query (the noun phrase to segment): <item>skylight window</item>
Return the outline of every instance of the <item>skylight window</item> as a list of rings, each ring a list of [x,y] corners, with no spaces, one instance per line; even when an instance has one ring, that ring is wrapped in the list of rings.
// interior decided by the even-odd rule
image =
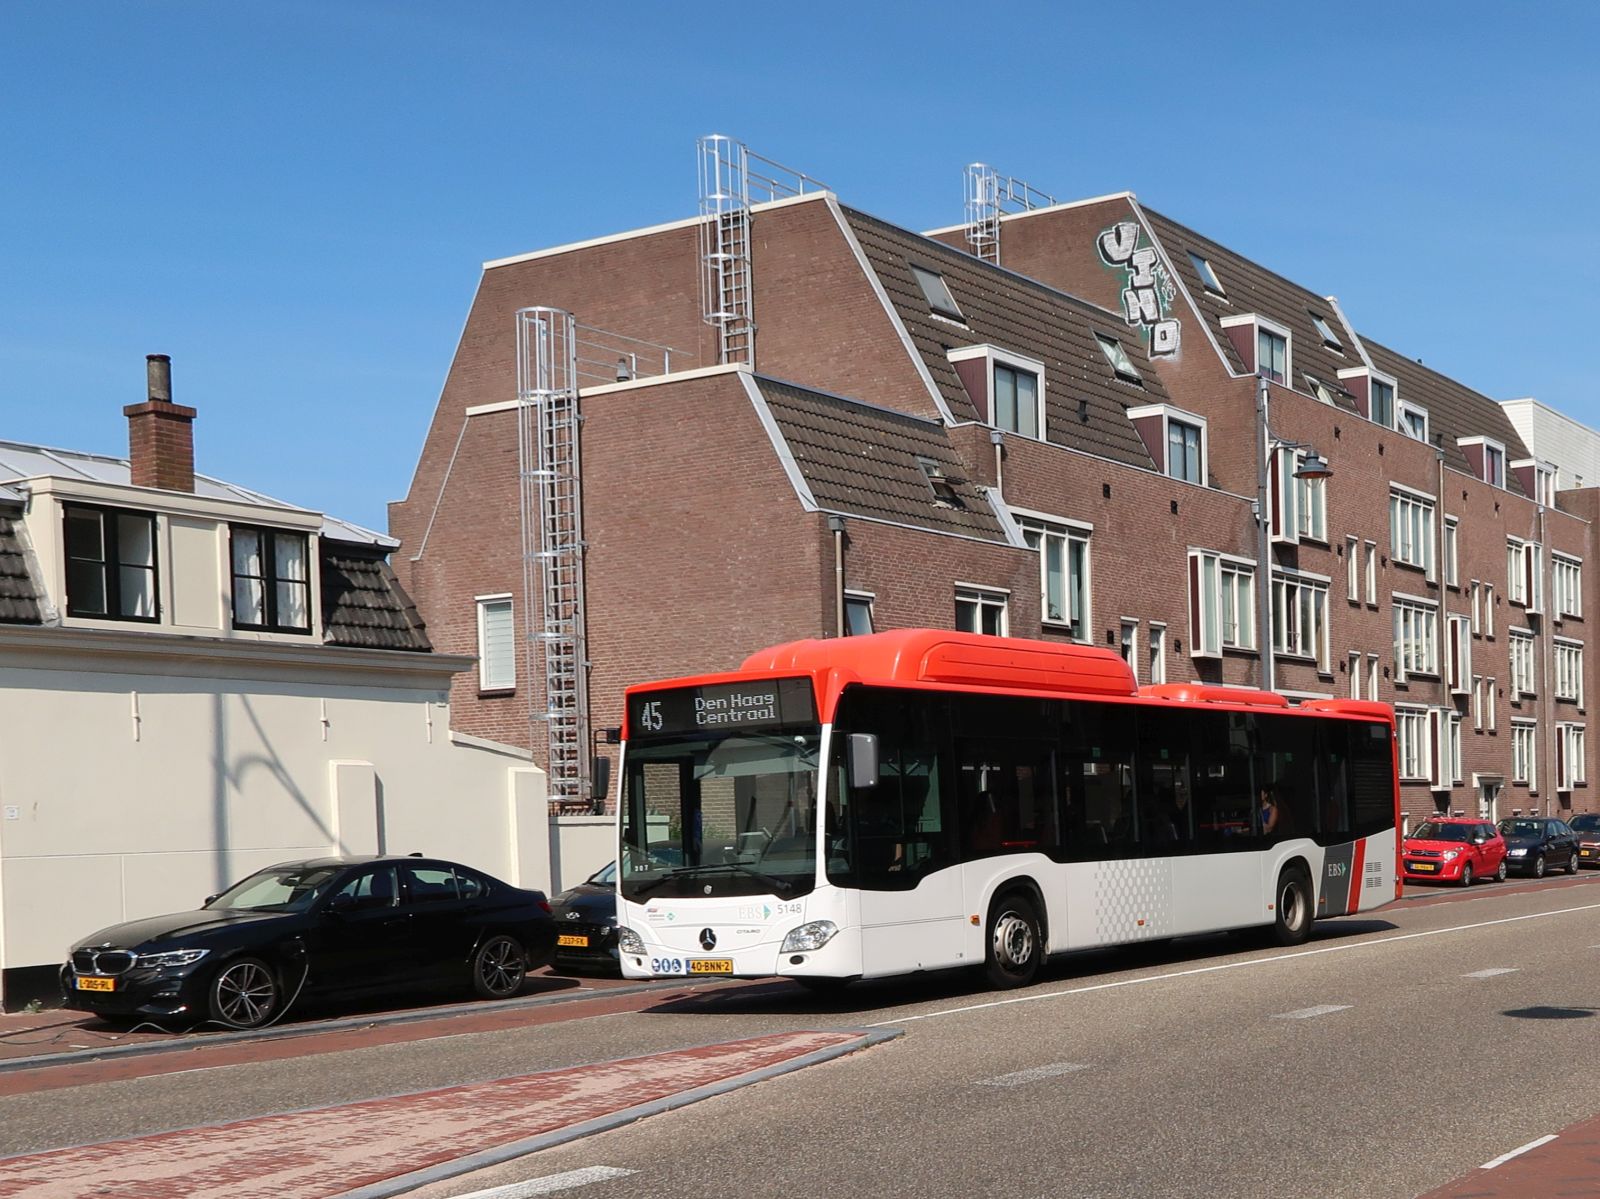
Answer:
[[[1332,327],[1328,320],[1314,312],[1310,312],[1310,316],[1318,334],[1329,348],[1342,352],[1343,346],[1341,341]]]
[[[1336,405],[1338,397],[1343,391],[1309,373],[1304,376],[1314,395],[1322,402],[1329,405]]]
[[[1134,382],[1142,382],[1140,374],[1127,355],[1119,340],[1104,335],[1096,334],[1096,338],[1107,360],[1120,378]]]
[[[912,264],[911,269],[933,313],[940,316],[965,323],[964,316],[950,292],[943,275]]]
[[[1189,255],[1202,284],[1207,291],[1223,297],[1226,293],[1209,260],[1191,249]]]

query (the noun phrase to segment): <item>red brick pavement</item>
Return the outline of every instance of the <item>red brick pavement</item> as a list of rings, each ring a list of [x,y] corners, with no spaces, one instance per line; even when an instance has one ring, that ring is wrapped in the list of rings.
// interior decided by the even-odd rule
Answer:
[[[1591,1199],[1600,1192],[1600,1115],[1565,1128],[1551,1141],[1489,1169],[1481,1168],[1443,1187],[1426,1193],[1418,1199]]]
[[[813,1031],[787,1033],[508,1079],[0,1160],[0,1197],[7,1199],[81,1199],[101,1193],[124,1199],[322,1199],[456,1159],[522,1141],[797,1059],[814,1052],[868,1041],[862,1033]]]

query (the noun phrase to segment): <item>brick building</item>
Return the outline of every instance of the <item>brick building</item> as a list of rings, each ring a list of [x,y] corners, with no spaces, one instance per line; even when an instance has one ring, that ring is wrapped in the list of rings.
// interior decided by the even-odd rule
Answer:
[[[453,717],[464,732],[544,748],[545,681],[537,638],[521,638],[525,615],[516,311],[537,304],[572,312],[586,346],[619,346],[618,335],[672,349],[655,374],[624,353],[614,381],[581,386],[582,553],[591,729],[619,724],[622,687],[642,679],[731,668],[757,647],[799,637],[930,624],[1119,647],[1143,683],[1190,680],[1260,686],[1269,645],[1274,686],[1292,697],[1351,696],[1396,704],[1407,813],[1589,810],[1585,571],[1600,503],[1593,489],[1556,490],[1556,472],[1531,454],[1500,404],[1361,334],[1336,301],[1295,284],[1121,195],[1041,208],[1000,219],[997,250],[972,255],[964,226],[918,236],[815,192],[755,205],[741,213],[747,335],[734,354],[705,314],[703,221],[690,220],[487,263],[406,499],[390,506],[396,568],[442,651],[480,654],[478,677],[456,679]],[[1265,463],[1267,566],[1262,566],[1256,496]],[[1313,452],[1328,462],[1331,478],[1296,477]]]

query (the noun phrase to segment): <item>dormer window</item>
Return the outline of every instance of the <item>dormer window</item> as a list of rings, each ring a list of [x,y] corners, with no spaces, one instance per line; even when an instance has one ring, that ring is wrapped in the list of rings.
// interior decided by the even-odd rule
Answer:
[[[1118,339],[1101,334],[1096,334],[1096,339],[1107,360],[1119,378],[1142,385],[1142,378]]]
[[[1354,399],[1357,410],[1370,420],[1387,428],[1396,428],[1396,413],[1397,393],[1396,380],[1392,377],[1380,374],[1364,366],[1339,370],[1338,375],[1340,382]],[[1425,412],[1418,406],[1418,412]]]
[[[1291,376],[1292,360],[1291,334],[1287,328],[1258,314],[1242,314],[1221,320],[1223,331],[1233,345],[1247,371],[1280,384],[1286,384]]]
[[[115,620],[155,622],[158,618],[155,518],[151,513],[69,504],[63,507],[66,568],[67,615]]]
[[[1327,347],[1341,353],[1343,352],[1343,346],[1341,341],[1328,320],[1315,312],[1310,312],[1310,316],[1317,333]]]
[[[1505,488],[1507,463],[1505,447],[1502,443],[1483,436],[1458,438],[1457,443],[1477,477],[1494,487]]]
[[[934,315],[965,324],[965,318],[950,291],[943,277],[940,273],[912,264],[911,270],[922,291],[931,311]]]
[[[1127,413],[1158,468],[1169,477],[1204,486],[1207,480],[1206,441],[1206,419],[1162,403],[1130,408]]]
[[[1395,388],[1393,384],[1373,379],[1370,384],[1369,401],[1369,418],[1376,423],[1389,427],[1394,427]]]
[[[1325,381],[1308,373],[1304,377],[1305,381],[1311,392],[1319,401],[1329,405],[1337,405],[1338,399],[1341,395],[1348,397],[1348,393],[1343,388]]]
[[[979,345],[950,350],[948,356],[979,412],[993,427],[1037,439],[1044,438],[1045,384],[1043,363],[988,345]]]
[[[1202,284],[1206,291],[1220,297],[1225,296],[1225,291],[1209,260],[1200,254],[1191,250],[1189,254],[1191,261]]]
[[[1547,508],[1555,507],[1555,495],[1557,487],[1558,469],[1554,464],[1529,458],[1509,463],[1510,472],[1517,478],[1525,493],[1537,503]]]
[[[231,525],[233,624],[236,629],[299,633],[310,632],[308,537],[302,533]]]
[[[1429,440],[1428,417],[1427,409],[1402,399],[1398,401],[1398,406],[1396,427],[1403,433],[1414,439],[1425,443]]]

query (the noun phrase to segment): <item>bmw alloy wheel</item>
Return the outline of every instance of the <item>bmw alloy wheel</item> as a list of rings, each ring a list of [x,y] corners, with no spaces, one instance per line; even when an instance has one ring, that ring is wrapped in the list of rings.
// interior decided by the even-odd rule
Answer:
[[[213,980],[211,988],[211,1013],[214,1019],[238,1028],[259,1028],[276,1012],[278,1000],[278,984],[269,967],[257,958],[239,958],[225,966]]]

